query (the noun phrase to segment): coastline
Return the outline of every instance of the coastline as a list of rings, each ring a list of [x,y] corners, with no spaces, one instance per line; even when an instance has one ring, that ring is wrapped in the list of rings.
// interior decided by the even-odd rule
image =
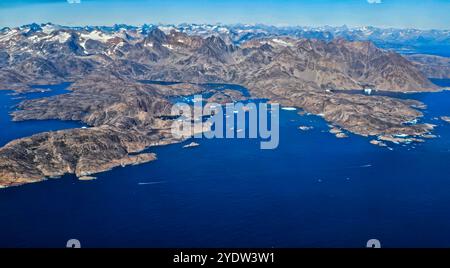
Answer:
[[[219,102],[241,100],[248,97],[234,87],[212,89],[200,83],[226,83],[244,86],[252,97],[279,103],[287,110],[297,108],[322,117],[325,121],[353,134],[379,137],[400,135],[417,136],[428,135],[432,128],[426,124],[405,124],[414,121],[424,114],[416,108],[423,108],[422,102],[391,97],[359,94],[329,93],[326,89],[339,88],[359,88],[369,85],[373,88],[389,88],[392,93],[420,88],[423,92],[438,89],[413,64],[398,54],[381,49],[370,42],[339,40],[328,42],[314,39],[282,38],[276,40],[262,37],[237,44],[228,44],[219,36],[194,36],[179,32],[168,34],[155,26],[144,36],[140,36],[127,47],[127,51],[113,50],[118,53],[103,54],[114,44],[107,42],[91,53],[80,53],[67,43],[58,43],[58,57],[48,57],[48,65],[36,66],[37,69],[52,66],[61,67],[66,73],[55,72],[55,68],[42,69],[44,76],[36,75],[36,70],[25,70],[20,60],[0,73],[5,80],[39,84],[43,81],[73,81],[67,93],[55,96],[22,101],[11,114],[15,122],[31,120],[45,120],[50,119],[79,121],[90,127],[42,133],[12,141],[0,149],[0,171],[2,184],[20,183],[28,176],[30,181],[39,180],[43,176],[58,176],[68,173],[88,175],[114,167],[150,161],[153,157],[149,155],[133,156],[134,153],[146,150],[157,144],[168,144],[182,141],[171,136],[169,116],[173,97],[212,92],[210,98]],[[79,29],[65,29],[73,33],[75,43],[82,35]],[[163,83],[148,84],[143,81],[181,81],[175,84]],[[35,49],[36,45],[27,42],[27,36],[21,35],[30,50]],[[347,136],[343,131],[335,134],[339,139]],[[14,52],[17,44],[12,44],[7,51]],[[77,67],[89,64],[89,70]],[[42,38],[39,42],[46,43],[48,39]],[[67,62],[80,64],[68,66]],[[153,55],[153,57],[139,57],[143,55]],[[29,76],[18,76],[22,72]],[[185,55],[191,56],[186,61]]]
[[[76,174],[79,177],[87,176],[97,174],[107,171],[119,166],[136,165],[156,160],[156,155],[150,155],[147,158],[145,154],[141,156],[133,157],[126,156],[120,160],[114,160],[105,164],[101,164],[95,167],[89,168],[79,168],[70,172],[54,172],[39,179],[33,179],[33,181],[39,181],[46,180],[50,176],[61,176],[68,173]],[[411,138],[407,137],[403,138],[395,138],[395,133],[390,139],[390,136],[376,135],[362,135],[338,124],[336,126],[340,127],[345,130],[357,135],[366,136],[368,141],[369,142],[375,145],[380,145],[371,142],[374,136],[379,140],[379,137],[384,137],[381,141],[387,141],[395,144],[404,143],[410,143],[420,139]],[[173,141],[169,142],[161,141],[142,148],[140,152],[146,151],[159,144],[163,146],[169,144],[182,142],[183,140]],[[303,107],[299,107],[290,103],[286,106],[282,106],[281,110],[293,111],[301,110],[306,111]],[[321,113],[317,114],[313,112],[307,112],[313,115],[322,117],[327,123],[336,123],[327,119],[327,115]],[[339,132],[333,133],[337,138],[347,138],[347,135],[340,130]],[[419,135],[425,136],[428,135],[430,130],[427,125],[427,131]],[[14,186],[22,185],[28,182],[22,182]],[[417,115],[417,119],[423,115]],[[436,92],[428,92],[432,94]],[[369,97],[363,95],[364,98]],[[413,137],[418,135],[410,135]],[[10,183],[8,186],[12,186]]]

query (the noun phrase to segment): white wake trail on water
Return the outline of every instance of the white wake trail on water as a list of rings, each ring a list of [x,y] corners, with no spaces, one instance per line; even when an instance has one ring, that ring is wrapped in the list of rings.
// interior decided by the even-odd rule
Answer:
[[[139,182],[138,185],[152,185],[165,183],[167,181],[158,181],[154,182]]]

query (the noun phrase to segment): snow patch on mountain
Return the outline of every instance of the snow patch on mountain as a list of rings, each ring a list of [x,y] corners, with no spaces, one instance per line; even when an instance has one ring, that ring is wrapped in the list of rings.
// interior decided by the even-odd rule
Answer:
[[[276,38],[275,38],[271,40],[273,44],[274,43],[282,46],[293,46],[294,44],[290,42],[288,42],[284,40]]]
[[[57,34],[56,35],[49,39],[49,41],[56,41],[60,43],[64,43],[72,36],[69,33],[65,32],[61,32]]]
[[[114,37],[113,35],[109,35],[100,31],[96,30],[93,31],[87,34],[85,33],[81,33],[79,37],[85,41],[89,40],[93,40],[101,42],[106,42],[110,39]]]
[[[7,41],[8,41],[14,37],[16,35],[20,34],[20,31],[17,29],[12,29],[14,30],[9,30],[4,33],[6,34],[1,35],[0,38],[0,42]]]

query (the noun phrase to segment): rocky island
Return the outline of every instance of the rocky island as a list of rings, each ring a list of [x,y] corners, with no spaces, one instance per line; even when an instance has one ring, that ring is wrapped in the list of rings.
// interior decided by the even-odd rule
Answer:
[[[39,181],[69,173],[84,177],[119,166],[148,162],[156,159],[156,154],[145,152],[153,146],[182,142],[171,135],[169,115],[173,97],[212,92],[201,83],[219,83],[236,84],[246,87],[253,98],[269,99],[282,105],[301,108],[306,112],[321,116],[341,131],[334,133],[340,137],[346,136],[340,129],[359,135],[383,137],[383,141],[407,142],[397,135],[405,135],[417,140],[430,134],[434,126],[427,124],[406,124],[421,117],[423,104],[417,101],[332,91],[330,90],[363,89],[369,86],[374,89],[401,92],[439,90],[419,70],[417,66],[398,54],[380,49],[370,42],[353,42],[337,39],[330,41],[287,37],[257,38],[238,44],[220,36],[212,35],[207,37],[187,34],[176,29],[166,33],[155,27],[145,32],[133,28],[126,31],[105,31],[99,28],[89,29],[62,27],[43,28],[37,27],[5,29],[0,33],[0,47],[2,62],[0,73],[0,88],[26,92],[32,90],[29,85],[57,83],[71,80],[70,93],[44,98],[23,101],[12,114],[14,121],[53,119],[82,121],[90,127],[83,129],[73,129],[42,133],[12,141],[0,149],[0,186],[6,187]],[[222,103],[245,98],[239,91],[228,89],[213,93],[209,100]],[[149,84],[147,81],[175,81],[179,83]],[[385,143],[371,142],[380,145]]]

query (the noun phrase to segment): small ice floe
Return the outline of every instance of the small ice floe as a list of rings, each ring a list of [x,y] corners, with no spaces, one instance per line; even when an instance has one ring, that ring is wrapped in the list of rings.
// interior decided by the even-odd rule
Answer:
[[[367,165],[362,165],[359,167],[364,168],[372,167],[372,164],[365,164]]]
[[[391,147],[389,147],[387,148],[391,151],[395,150]]]
[[[369,94],[367,95],[371,95],[372,91],[372,89],[370,88],[366,88],[365,90],[364,88],[364,93]]]
[[[237,129],[236,133],[237,132],[238,133],[243,131],[243,129]]]
[[[88,181],[95,180],[98,178],[91,176],[82,176],[78,178],[78,180],[83,181]]]
[[[80,127],[83,129],[87,129],[87,127],[85,126]]]
[[[295,111],[298,109],[294,107],[283,107],[280,109],[288,111]]]
[[[236,114],[240,112],[238,110],[234,110],[234,111],[232,112]]]
[[[395,134],[394,137],[401,138],[405,138],[409,136],[406,134]]]
[[[318,182],[321,183],[322,181],[322,179],[318,179]]]
[[[201,144],[199,144],[195,142],[192,142],[188,144],[183,146],[183,148],[188,148],[197,147]]]
[[[303,131],[308,131],[314,128],[311,126],[299,126],[299,129]]]
[[[346,181],[350,181],[350,178],[348,177],[347,176]]]
[[[404,124],[410,125],[414,125],[418,123],[418,120],[416,119],[415,119],[408,121],[404,122]]]

